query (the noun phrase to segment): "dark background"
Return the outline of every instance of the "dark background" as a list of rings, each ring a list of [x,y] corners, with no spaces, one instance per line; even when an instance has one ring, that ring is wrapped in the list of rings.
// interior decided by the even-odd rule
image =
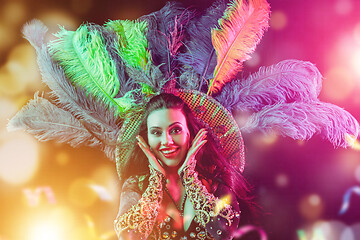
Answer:
[[[119,191],[115,167],[99,150],[88,148],[74,148],[53,143],[39,143],[24,133],[7,133],[5,127],[7,120],[38,91],[46,89],[40,80],[33,49],[21,36],[21,25],[34,18],[41,19],[53,33],[58,30],[57,23],[73,30],[84,21],[102,24],[110,19],[134,19],[160,9],[167,1],[152,1],[68,0],[64,1],[46,0],[23,1],[19,0],[2,0],[0,4],[0,205],[0,240],[46,240],[116,239],[113,230],[113,220],[117,214]],[[328,142],[316,135],[306,143],[276,136],[265,136],[259,133],[249,135],[244,135],[247,157],[247,165],[244,174],[252,186],[255,199],[262,208],[261,225],[271,240],[324,240],[335,239],[347,240],[360,239],[360,196],[355,194],[351,197],[348,212],[339,216],[345,192],[351,187],[360,185],[360,148],[358,142],[354,149],[336,149]],[[323,101],[334,103],[347,110],[360,120],[360,2],[356,0],[305,0],[299,1],[269,0],[272,12],[269,30],[265,34],[252,59],[247,62],[244,70],[245,74],[256,71],[260,66],[268,66],[285,59],[299,59],[314,62],[324,76],[323,90],[319,98]],[[183,1],[184,5],[202,10],[211,5],[211,1],[201,0]],[[30,196],[39,196],[38,202],[31,206],[26,190],[31,192]],[[48,198],[44,192],[45,187],[52,190],[54,198]],[[95,185],[102,188],[103,193],[89,188]],[[28,159],[34,159],[31,164]]]

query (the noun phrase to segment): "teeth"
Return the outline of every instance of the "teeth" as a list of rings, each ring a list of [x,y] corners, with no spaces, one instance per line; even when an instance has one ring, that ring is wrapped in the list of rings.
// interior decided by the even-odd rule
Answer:
[[[178,149],[173,149],[171,150],[163,150],[161,151],[165,154],[170,154],[176,151]]]

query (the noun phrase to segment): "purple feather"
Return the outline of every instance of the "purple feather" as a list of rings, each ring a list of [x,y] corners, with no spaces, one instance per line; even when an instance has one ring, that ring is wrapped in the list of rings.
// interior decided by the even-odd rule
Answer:
[[[188,23],[192,16],[192,13],[177,3],[173,2],[168,2],[161,10],[142,17],[138,20],[146,20],[148,24],[147,41],[148,39],[148,48],[151,54],[153,63],[156,65],[161,65],[160,69],[164,73],[166,77],[170,77],[173,72],[178,66],[178,62],[176,59],[178,52],[182,46],[182,41],[184,37],[184,28]]]
[[[315,65],[309,62],[294,60],[285,60],[275,65],[267,67],[261,67],[257,73],[252,74],[245,79],[233,81],[225,85],[221,93],[216,98],[223,106],[230,110],[236,109],[241,110],[259,111],[265,106],[278,103],[303,102],[315,101],[320,93],[322,81],[322,77]]]
[[[219,26],[218,21],[222,16],[227,7],[226,1],[220,0],[214,3],[211,7],[207,9],[205,13],[199,14],[198,17],[193,18],[189,24],[187,31],[189,38],[184,41],[185,48],[186,52],[179,54],[179,59],[183,64],[188,65],[194,68],[197,73],[206,78],[204,79],[209,79],[213,77],[213,73],[217,63],[217,58],[214,47],[213,48],[211,37],[211,29]]]
[[[7,127],[8,131],[25,130],[36,137],[38,140],[43,141],[55,140],[60,143],[66,142],[73,147],[76,147],[85,144],[89,146],[100,146],[100,141],[87,131],[87,130],[81,123],[81,122],[68,112],[58,107],[47,100],[35,94],[34,99],[30,100],[28,104],[19,111],[9,122]]]
[[[312,102],[304,102],[282,103],[264,107],[260,112],[253,113],[245,125],[245,126],[240,129],[245,132],[252,132],[255,130],[259,130],[265,132],[273,132],[296,139],[302,140],[306,140],[310,138],[315,134],[319,134],[331,142],[334,146],[347,147],[352,145],[348,137],[358,138],[360,129],[359,124],[355,118],[350,113],[335,105],[318,101],[314,101]]]

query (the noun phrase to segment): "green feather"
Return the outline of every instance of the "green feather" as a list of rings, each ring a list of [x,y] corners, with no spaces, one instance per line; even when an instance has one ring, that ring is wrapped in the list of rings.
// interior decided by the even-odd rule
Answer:
[[[119,53],[122,59],[131,67],[147,72],[149,70],[147,68],[148,64],[151,60],[150,54],[147,48],[148,44],[146,36],[147,26],[147,21],[113,20],[115,21],[109,21],[106,25],[107,28],[112,28],[118,36],[120,48]]]
[[[129,108],[128,102],[123,99],[114,99],[119,90],[119,80],[117,79],[116,66],[114,62],[111,59],[106,49],[106,45],[101,33],[95,29],[91,29],[91,31],[87,25],[82,25],[75,31],[68,31],[62,28],[55,36],[59,38],[49,44],[49,50],[53,57],[63,69],[67,77],[72,83],[81,87],[93,95],[103,100],[106,104],[114,106],[118,109],[118,114],[125,111]]]

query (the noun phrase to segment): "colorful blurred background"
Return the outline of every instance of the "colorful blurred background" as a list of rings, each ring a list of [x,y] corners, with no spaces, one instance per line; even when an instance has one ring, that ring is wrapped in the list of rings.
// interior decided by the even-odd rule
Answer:
[[[100,0],[0,0],[0,240],[114,240],[113,221],[117,213],[120,193],[115,166],[99,150],[88,148],[73,148],[51,142],[40,143],[30,136],[22,132],[6,132],[7,121],[38,91],[46,90],[37,68],[34,50],[21,36],[21,25],[34,18],[40,19],[55,33],[61,25],[73,30],[83,22],[102,24],[110,19],[134,19],[159,9],[165,4],[166,0]],[[246,178],[252,186],[255,199],[261,207],[261,225],[271,240],[360,240],[360,151],[359,142],[351,149],[336,149],[329,143],[317,136],[306,142],[294,141],[287,138],[256,133],[244,136],[247,156]],[[342,106],[360,121],[360,0],[304,0],[300,1],[278,0],[269,0],[272,9],[271,26],[251,59],[246,64],[244,72],[254,72],[262,65],[268,66],[285,59],[299,59],[314,62],[324,76],[323,89],[319,99]],[[203,0],[181,0],[185,6],[204,9],[213,1]]]

